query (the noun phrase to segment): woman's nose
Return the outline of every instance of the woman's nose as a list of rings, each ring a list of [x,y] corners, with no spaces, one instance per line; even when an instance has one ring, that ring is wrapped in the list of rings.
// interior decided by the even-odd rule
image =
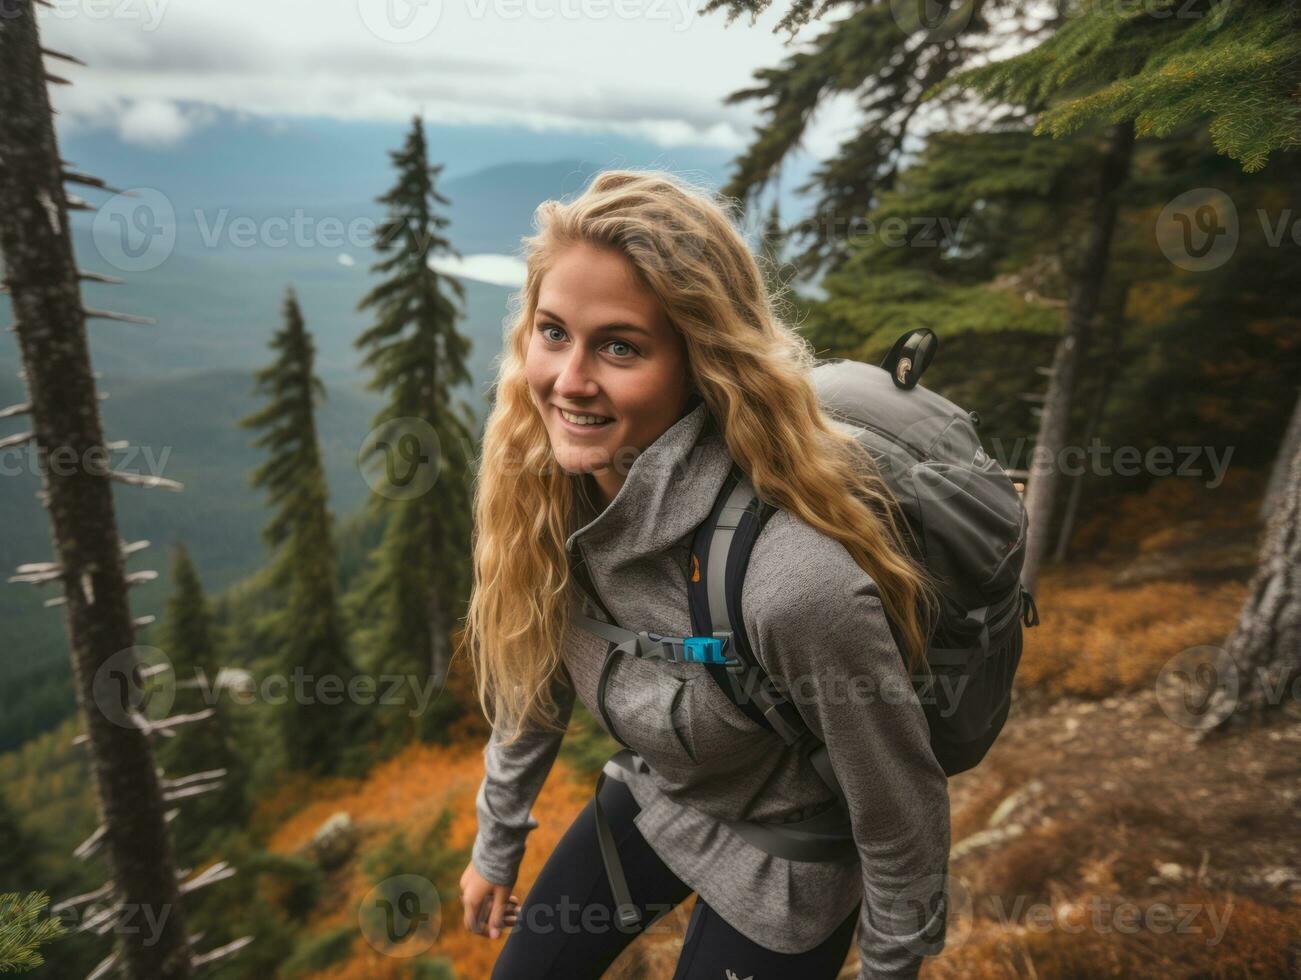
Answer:
[[[567,359],[555,384],[556,389],[560,394],[589,396],[595,393],[595,381],[590,376],[590,372],[586,357],[579,351],[575,351]]]

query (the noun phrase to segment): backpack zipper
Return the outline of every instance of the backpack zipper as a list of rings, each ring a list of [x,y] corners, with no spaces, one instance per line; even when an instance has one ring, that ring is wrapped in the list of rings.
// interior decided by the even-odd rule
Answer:
[[[867,430],[871,431],[903,448],[920,461],[924,462],[932,460],[929,454],[896,435],[866,421],[855,419],[854,423]]]

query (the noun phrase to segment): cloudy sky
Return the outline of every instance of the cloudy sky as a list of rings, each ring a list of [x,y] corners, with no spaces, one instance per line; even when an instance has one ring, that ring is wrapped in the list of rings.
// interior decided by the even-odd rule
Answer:
[[[751,84],[754,70],[775,65],[824,28],[816,23],[791,42],[772,28],[788,5],[779,4],[751,25],[744,16],[727,27],[725,13],[701,14],[704,0],[346,0],[52,0],[53,9],[40,8],[43,44],[77,55],[89,64],[94,83],[54,88],[61,127],[109,126],[128,142],[159,147],[183,141],[223,110],[260,116],[324,116],[346,121],[398,121],[420,112],[431,122],[617,133],[667,147],[694,145],[739,151],[759,118],[757,105],[724,106],[728,93]],[[830,154],[854,120],[851,101],[830,102],[817,116],[804,148],[817,159]],[[88,70],[51,61],[52,68],[76,81]]]

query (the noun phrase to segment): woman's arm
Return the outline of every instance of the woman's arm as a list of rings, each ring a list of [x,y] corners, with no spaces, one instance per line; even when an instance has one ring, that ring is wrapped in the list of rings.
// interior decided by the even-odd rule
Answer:
[[[503,746],[495,728],[484,751],[485,775],[476,797],[478,828],[470,857],[476,869],[486,880],[500,884],[511,884],[515,882],[524,852],[528,833],[539,826],[531,809],[554,763],[565,733],[528,728],[513,745]],[[553,677],[551,690],[559,709],[558,721],[567,727],[572,713],[575,692],[563,665]]]
[[[938,952],[944,933],[944,900],[950,839],[947,779],[930,748],[927,722],[886,619],[876,586],[839,542],[822,536],[801,521],[768,528],[774,538],[756,543],[755,561],[764,547],[773,558],[768,568],[781,568],[780,575],[748,576],[742,596],[751,648],[777,684],[782,684],[814,735],[826,744],[831,764],[845,793],[862,870],[864,899],[859,921],[860,978],[913,977],[924,955]]]

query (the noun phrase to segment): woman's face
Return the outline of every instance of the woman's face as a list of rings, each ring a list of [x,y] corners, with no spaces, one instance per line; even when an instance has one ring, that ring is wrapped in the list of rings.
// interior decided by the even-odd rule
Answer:
[[[635,457],[682,416],[690,394],[684,341],[668,321],[656,296],[637,280],[632,265],[616,250],[580,244],[568,247],[542,279],[525,366],[526,376],[543,418],[557,463],[569,473],[591,473],[607,504],[617,494]],[[592,425],[573,421],[574,416],[599,416],[607,421]]]

